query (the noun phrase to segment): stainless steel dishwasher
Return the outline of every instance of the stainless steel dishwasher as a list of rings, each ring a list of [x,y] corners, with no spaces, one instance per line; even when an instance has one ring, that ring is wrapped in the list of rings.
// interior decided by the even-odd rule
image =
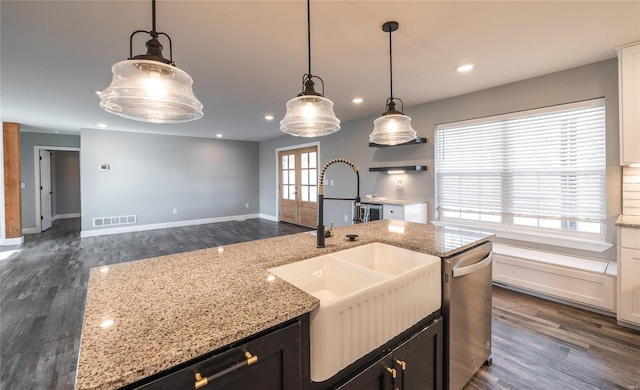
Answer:
[[[487,242],[452,257],[443,259],[443,308],[445,332],[445,360],[445,388],[452,390],[460,390],[483,364],[491,364],[491,319],[492,297],[492,242]]]

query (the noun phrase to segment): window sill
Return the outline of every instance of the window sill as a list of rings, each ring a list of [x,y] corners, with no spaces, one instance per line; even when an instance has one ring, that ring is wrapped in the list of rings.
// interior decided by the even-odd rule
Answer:
[[[594,252],[602,252],[613,247],[613,244],[599,240],[588,239],[569,237],[561,235],[545,234],[534,232],[517,231],[504,229],[492,228],[484,226],[475,226],[442,221],[432,221],[431,223],[438,226],[472,229],[480,230],[495,234],[499,238],[509,239],[555,246],[582,250]]]

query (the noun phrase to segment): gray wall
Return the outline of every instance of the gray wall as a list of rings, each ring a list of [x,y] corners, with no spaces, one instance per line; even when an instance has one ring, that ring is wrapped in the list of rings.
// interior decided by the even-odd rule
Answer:
[[[619,165],[617,60],[613,59],[460,96],[406,108],[404,112],[412,117],[412,123],[419,136],[427,138],[429,142],[425,145],[415,145],[384,149],[368,148],[368,135],[372,131],[374,116],[344,123],[340,132],[319,139],[322,164],[335,157],[344,157],[352,160],[361,168],[362,194],[372,193],[393,197],[413,199],[423,199],[429,202],[429,221],[434,217],[434,132],[436,125],[451,122],[601,97],[605,96],[607,132],[607,229],[606,238],[609,243],[615,244],[615,221],[621,210],[621,169]],[[308,140],[285,136],[260,143],[260,197],[261,213],[276,216],[276,162],[274,150],[280,147],[308,142]],[[353,173],[347,169],[338,169],[333,165],[327,172],[328,177],[337,180],[338,185],[325,188],[325,196],[346,196],[355,192],[351,187],[343,188],[345,184],[351,185]],[[398,176],[381,173],[368,173],[368,166],[406,165],[414,163],[428,165],[428,172],[416,172]],[[325,225],[333,220],[344,226],[343,214],[351,211],[349,205],[332,202],[325,205]],[[541,245],[523,244],[532,247],[537,247],[596,258],[615,260],[615,248],[601,253],[546,247]],[[403,180],[404,189],[397,191],[393,185],[397,179]]]
[[[82,231],[95,230],[92,226],[93,218],[127,215],[137,215],[137,224],[142,225],[259,213],[258,184],[258,143],[238,141],[158,135],[87,129],[81,129],[82,148],[81,161]],[[110,171],[100,171],[101,164],[110,164]],[[174,208],[179,209],[177,214],[171,213]]]
[[[80,147],[80,136],[45,133],[27,132],[28,127],[22,125],[22,130],[20,135],[21,149],[21,182],[25,182],[26,186],[22,191],[22,222],[23,228],[31,228],[36,227],[36,198],[34,169],[34,146]]]
[[[79,152],[73,151],[53,151],[52,162],[52,189],[53,193],[52,200],[52,216],[81,213],[80,188],[80,163]]]

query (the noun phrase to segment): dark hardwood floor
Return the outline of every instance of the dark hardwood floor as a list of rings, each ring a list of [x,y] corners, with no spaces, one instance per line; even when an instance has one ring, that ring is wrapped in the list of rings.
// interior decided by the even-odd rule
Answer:
[[[612,389],[640,390],[640,332],[617,325],[614,318],[494,286],[493,291],[492,355],[494,364],[482,367],[464,389],[524,389],[557,390]]]
[[[45,233],[25,236],[25,243],[19,247],[1,247],[0,252],[0,390],[44,389],[73,389],[89,270],[93,267],[305,231],[310,229],[258,219],[79,239],[80,220],[56,220],[53,228]],[[493,323],[493,366],[481,368],[465,389],[640,389],[640,332],[618,326],[612,318],[500,288],[494,286]]]

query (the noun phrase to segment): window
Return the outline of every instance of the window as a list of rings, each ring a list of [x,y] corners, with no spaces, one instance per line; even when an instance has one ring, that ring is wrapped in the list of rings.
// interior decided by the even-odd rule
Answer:
[[[435,163],[436,206],[441,220],[471,225],[522,230],[604,237],[606,209],[605,196],[606,173],[605,150],[605,121],[604,98],[588,101],[438,126],[436,130]]]

